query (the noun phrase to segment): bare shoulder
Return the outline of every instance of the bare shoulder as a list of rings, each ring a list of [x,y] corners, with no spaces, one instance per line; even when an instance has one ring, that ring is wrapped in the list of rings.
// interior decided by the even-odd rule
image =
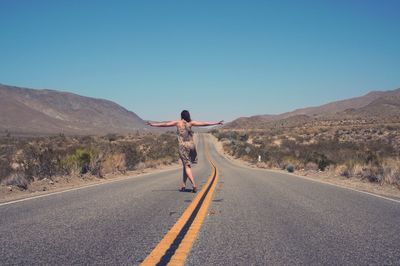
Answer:
[[[193,120],[187,124],[191,127],[196,126],[197,126],[198,122],[199,121],[196,121]]]
[[[179,128],[183,128],[184,126],[184,122],[181,120],[176,120],[175,123],[176,121],[176,126]]]
[[[201,126],[203,122],[198,121],[194,121],[194,120],[190,122],[189,123],[190,127],[197,126]]]
[[[169,127],[170,126],[177,126],[179,121],[178,120],[175,120],[171,121],[167,123]]]

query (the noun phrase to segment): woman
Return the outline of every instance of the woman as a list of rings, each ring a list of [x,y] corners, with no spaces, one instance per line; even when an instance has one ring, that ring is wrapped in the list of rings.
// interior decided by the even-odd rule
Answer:
[[[186,110],[181,112],[181,120],[166,122],[154,123],[148,122],[148,125],[156,127],[170,127],[175,126],[177,127],[177,131],[179,146],[179,155],[183,165],[183,182],[180,191],[185,191],[187,178],[189,178],[193,188],[191,192],[196,193],[197,187],[193,176],[191,167],[192,163],[197,163],[197,154],[193,138],[192,126],[203,126],[222,125],[224,121],[214,122],[209,122],[191,121],[190,113]]]

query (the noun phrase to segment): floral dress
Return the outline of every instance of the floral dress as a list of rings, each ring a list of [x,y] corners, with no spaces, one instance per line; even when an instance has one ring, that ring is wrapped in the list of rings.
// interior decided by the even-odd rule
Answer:
[[[179,146],[179,154],[180,158],[182,161],[183,165],[187,166],[191,166],[192,163],[197,163],[197,155],[196,148],[194,143],[193,136],[194,133],[187,122],[184,122],[184,127],[182,128],[177,127],[177,131]]]

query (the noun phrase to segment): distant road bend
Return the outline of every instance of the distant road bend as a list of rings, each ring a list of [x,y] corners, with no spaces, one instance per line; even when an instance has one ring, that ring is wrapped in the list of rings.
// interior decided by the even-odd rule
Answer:
[[[217,153],[210,136],[199,134],[199,164],[194,167],[194,172],[201,189],[198,194],[178,192],[181,170],[171,170],[127,179],[8,204],[0,204],[0,265],[149,265],[153,264],[198,265],[400,265],[400,202],[321,183],[310,181],[292,176],[259,169],[250,169],[238,166]]]

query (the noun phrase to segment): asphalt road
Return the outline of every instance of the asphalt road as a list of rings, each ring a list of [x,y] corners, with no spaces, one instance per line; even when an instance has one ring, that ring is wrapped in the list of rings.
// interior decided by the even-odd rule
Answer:
[[[173,170],[165,172],[148,175],[63,193],[7,205],[0,205],[0,265],[135,265],[139,264],[151,251],[163,237],[180,216],[195,196],[192,192],[179,192],[182,174],[181,170]],[[206,181],[211,172],[211,168],[203,153],[199,153],[199,164],[193,168],[199,185]],[[200,139],[199,148],[203,148],[203,141]]]
[[[199,163],[193,170],[200,186],[212,172],[204,154],[204,145],[208,146],[211,157],[218,169],[220,178],[210,209],[187,260],[188,265],[377,265],[400,265],[400,203],[346,189],[302,179],[290,175],[240,167],[218,154],[207,136],[201,136],[199,144]],[[182,172],[175,170],[165,172],[138,177],[115,182],[0,206],[0,265],[137,265],[147,256],[178,219],[196,194],[177,192]]]
[[[264,170],[239,167],[210,148],[211,155],[219,170],[220,180],[209,214],[203,225],[198,238],[187,261],[187,265],[387,265],[400,265],[400,202],[395,202],[350,190],[307,180],[287,174],[283,174]]]

